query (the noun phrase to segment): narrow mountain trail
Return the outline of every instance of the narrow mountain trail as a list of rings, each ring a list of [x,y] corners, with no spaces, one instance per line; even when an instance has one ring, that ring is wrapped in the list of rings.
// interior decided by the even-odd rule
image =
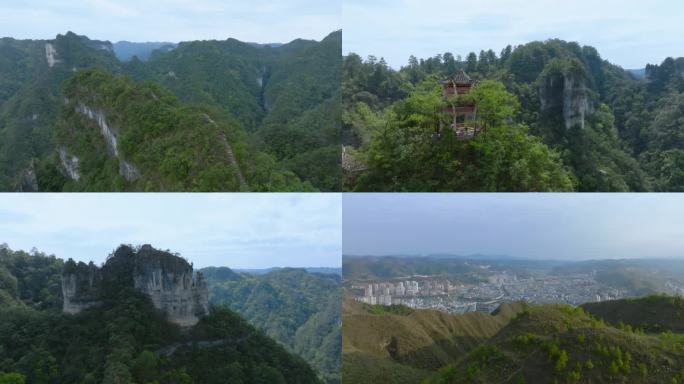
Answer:
[[[235,156],[231,146],[226,137],[224,133],[219,134],[221,144],[223,145],[224,149],[229,161],[234,167],[240,184],[241,190],[245,191],[249,191],[249,187],[244,176]],[[216,122],[209,116],[206,114],[201,114],[207,121],[216,126]]]

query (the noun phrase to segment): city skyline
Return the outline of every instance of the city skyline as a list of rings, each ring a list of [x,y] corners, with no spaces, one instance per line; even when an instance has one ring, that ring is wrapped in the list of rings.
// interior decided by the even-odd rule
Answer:
[[[395,69],[407,64],[410,55],[425,59],[447,51],[465,58],[469,52],[492,49],[498,54],[508,45],[519,45],[534,41],[557,38],[595,47],[604,58],[626,69],[642,69],[648,64],[660,64],[665,58],[684,56],[678,40],[684,29],[679,16],[684,10],[684,4],[663,0],[652,1],[648,6],[634,0],[593,2],[586,0],[563,2],[552,0],[487,0],[476,2],[437,0],[420,1],[412,0],[366,2],[361,0],[347,0],[343,5],[345,35],[343,53],[355,52],[363,57],[370,55],[382,57]]]

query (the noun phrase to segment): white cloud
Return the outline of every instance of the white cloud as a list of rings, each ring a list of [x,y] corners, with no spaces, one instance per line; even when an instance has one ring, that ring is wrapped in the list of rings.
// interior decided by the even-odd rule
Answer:
[[[180,252],[198,265],[225,265],[237,267],[302,266],[335,266],[340,264],[341,240],[341,197],[336,194],[47,194],[43,195],[3,195],[0,204],[0,242],[7,242],[12,248],[23,249],[37,248],[64,258],[103,261],[109,251],[121,243],[148,244]]]
[[[659,62],[667,56],[684,55],[679,40],[684,30],[681,19],[684,3],[661,0],[652,1],[647,4],[633,0],[613,0],[599,1],[579,0],[569,1],[547,0],[481,0],[476,2],[460,0],[408,0],[367,2],[359,0],[345,0],[343,17],[345,30],[344,51],[383,56],[395,67],[405,64],[409,55],[428,57],[447,51],[463,55],[469,52],[490,49],[498,51],[509,44],[520,44],[535,40],[559,38],[597,47],[605,57],[627,67],[640,67],[649,62]]]
[[[69,30],[96,39],[115,41],[121,40],[140,41],[177,41],[236,38],[241,40],[259,42],[288,42],[297,38],[320,40],[332,31],[341,28],[341,18],[340,3],[315,0],[258,0],[250,2],[234,0],[71,0],[67,2],[59,0],[5,0],[0,6],[1,35],[18,38],[48,39]]]

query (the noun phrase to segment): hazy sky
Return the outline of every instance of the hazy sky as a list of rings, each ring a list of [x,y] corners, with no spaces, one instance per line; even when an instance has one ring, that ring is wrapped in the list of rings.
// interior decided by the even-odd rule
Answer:
[[[50,39],[61,33],[70,31],[96,39],[115,41],[123,40],[136,41],[168,41],[175,42],[187,40],[235,38],[244,41],[264,43],[279,42],[288,42],[296,38],[320,40],[333,31],[341,28],[341,0],[325,1],[317,0],[93,0],[3,0],[0,4],[0,36],[8,36],[23,39]]]
[[[216,266],[227,266],[235,268],[264,268],[278,266],[310,266],[339,267],[341,263],[341,194],[256,194],[156,194],[0,194],[0,243],[6,242],[12,249],[29,250],[33,247],[59,257],[100,263],[121,243],[143,244],[148,243],[158,248],[171,250],[194,262],[195,267]]]
[[[345,254],[362,255],[415,254],[441,253],[505,255],[526,258],[563,259],[588,259],[654,257],[684,257],[684,194],[451,194],[345,194],[343,198],[343,250]]]
[[[684,45],[680,42],[684,31],[684,2],[672,0],[653,0],[645,2],[641,0],[480,0],[476,1],[454,0],[344,0],[343,7],[344,39],[344,53],[355,52],[364,57],[371,54],[384,57],[390,65],[396,68],[406,64],[410,55],[425,58],[448,51],[465,56],[470,52],[491,49],[498,53],[508,44],[513,45],[552,38],[558,38],[596,47],[604,58],[628,69],[642,68],[648,63],[659,63],[669,56],[684,56]]]

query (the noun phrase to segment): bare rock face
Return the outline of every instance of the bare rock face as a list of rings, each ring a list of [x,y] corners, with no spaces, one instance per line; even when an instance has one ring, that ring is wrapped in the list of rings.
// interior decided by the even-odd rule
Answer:
[[[78,157],[71,155],[67,152],[66,148],[60,147],[58,150],[58,154],[62,165],[68,177],[73,180],[78,181],[80,178],[79,167],[78,165],[79,161]]]
[[[55,47],[52,43],[46,43],[45,46],[46,61],[47,61],[49,67],[51,68],[56,64],[62,62],[62,60],[57,59],[57,51]]]
[[[559,71],[549,74],[539,82],[539,93],[542,112],[562,113],[565,128],[568,129],[578,126],[584,130],[587,115],[593,112],[594,110],[590,97],[590,92],[587,86],[585,78],[580,74],[569,71]]]
[[[28,167],[22,171],[20,181],[16,189],[17,192],[37,192],[39,189],[37,175],[35,169],[35,165],[33,161],[31,161]]]
[[[136,272],[134,276],[134,287],[149,296],[155,307],[164,311],[168,320],[182,326],[191,326],[197,324],[199,316],[208,313],[208,289],[201,273],[194,273],[192,266],[183,259],[154,249],[148,245],[144,245],[138,252],[139,259],[136,263]]]
[[[75,110],[80,113],[87,116],[92,120],[96,122],[106,143],[108,151],[113,155],[119,157],[117,137],[117,133],[115,128],[108,124],[104,112],[91,108],[83,103],[79,103]]]
[[[86,264],[82,262],[77,263],[70,259],[65,264],[62,277],[63,310],[65,313],[74,314],[90,308],[96,307],[102,304],[100,297],[102,286],[102,279],[101,270],[92,263]]]
[[[165,251],[157,250],[148,244],[136,249],[126,246],[119,247],[108,259],[102,268],[70,260],[66,263],[62,278],[62,286],[64,301],[63,312],[73,314],[102,304],[104,291],[114,286],[130,285],[147,296],[154,307],[162,311],[169,321],[184,327],[194,326],[201,316],[209,313],[208,296],[208,289],[201,273],[195,273],[192,266],[185,259]]]
[[[108,152],[119,160],[119,174],[124,177],[127,181],[132,182],[140,178],[140,173],[135,165],[127,161],[123,160],[118,149],[118,132],[116,128],[110,124],[108,122],[104,112],[91,107],[81,102],[75,107],[75,111],[86,116],[97,124],[105,141]]]

